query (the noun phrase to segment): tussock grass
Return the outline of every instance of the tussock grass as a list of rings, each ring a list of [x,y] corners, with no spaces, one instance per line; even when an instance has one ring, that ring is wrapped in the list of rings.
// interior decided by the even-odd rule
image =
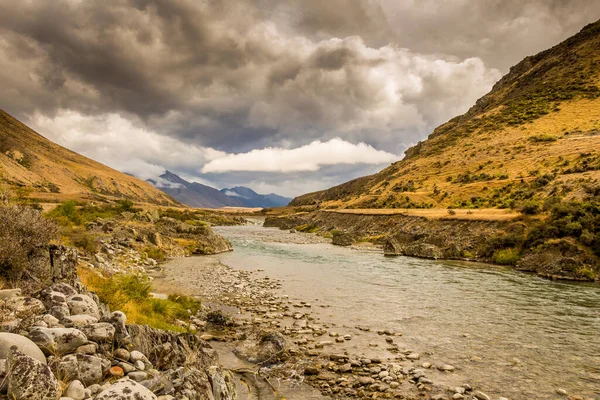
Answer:
[[[122,274],[116,274],[109,277],[102,276],[92,270],[80,267],[78,271],[80,278],[86,287],[97,294],[102,302],[107,303],[112,310],[121,310],[126,314],[129,323],[144,324],[155,328],[181,332],[185,332],[188,330],[177,324],[177,320],[182,321],[188,320],[190,315],[194,315],[201,307],[200,302],[188,296],[180,295],[170,295],[166,300],[151,297],[152,285],[148,277]]]

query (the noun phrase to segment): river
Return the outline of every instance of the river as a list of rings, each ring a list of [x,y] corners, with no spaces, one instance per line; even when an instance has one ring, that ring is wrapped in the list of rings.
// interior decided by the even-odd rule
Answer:
[[[459,385],[466,382],[485,389],[488,394],[516,399],[557,399],[556,389],[563,389],[572,394],[600,399],[600,285],[552,281],[490,265],[459,262],[425,260],[405,257],[388,258],[376,252],[337,247],[321,243],[289,243],[281,239],[282,233],[278,229],[255,226],[234,226],[214,229],[233,242],[234,251],[219,256],[223,263],[237,269],[252,270],[261,269],[265,275],[283,280],[283,291],[294,299],[310,301],[328,308],[317,308],[320,318],[343,327],[363,326],[401,331],[404,346],[429,355],[430,360],[454,365],[457,369],[442,384]]]

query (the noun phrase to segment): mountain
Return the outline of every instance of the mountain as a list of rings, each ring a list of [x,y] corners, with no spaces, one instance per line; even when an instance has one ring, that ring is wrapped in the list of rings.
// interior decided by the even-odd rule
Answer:
[[[263,208],[283,206],[288,204],[291,199],[279,196],[275,194],[261,195],[246,187],[237,187],[230,189],[226,189],[218,190],[209,186],[194,182],[189,182],[169,171],[167,171],[157,179],[148,181],[154,185],[182,203],[192,207],[205,208],[238,207],[259,207]]]
[[[25,195],[40,202],[56,202],[68,199],[106,201],[126,198],[138,202],[166,205],[174,205],[178,203],[164,193],[146,182],[115,170],[51,142],[5,112],[0,109],[0,185],[11,190],[15,194],[21,196]]]
[[[229,206],[236,207],[244,207],[243,203],[237,199],[228,196],[216,189],[196,182],[188,182],[172,172],[167,171],[160,176],[161,180],[149,180],[150,183],[174,198],[178,201],[191,207],[206,208],[217,208]]]
[[[228,195],[228,196],[238,198],[244,203],[246,207],[260,207],[264,208],[275,207],[280,207],[287,206],[292,199],[277,195],[273,193],[266,195],[259,194],[252,190],[246,187],[241,186],[228,189],[222,189],[221,192]]]
[[[596,22],[587,26],[574,36],[550,49],[526,58],[514,67],[465,113],[436,128],[427,139],[406,151],[404,158],[376,174],[356,179],[330,189],[297,197],[290,204],[294,206],[317,205],[321,208],[516,208],[543,203],[548,198],[561,198],[567,200],[581,200],[597,187],[600,175],[600,22]]]

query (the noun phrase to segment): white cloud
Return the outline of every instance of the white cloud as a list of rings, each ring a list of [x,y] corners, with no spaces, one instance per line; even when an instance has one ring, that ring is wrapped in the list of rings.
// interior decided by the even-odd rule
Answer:
[[[226,154],[213,149],[190,145],[175,139],[138,126],[129,120],[117,114],[105,114],[94,116],[85,115],[72,110],[61,110],[53,118],[37,113],[30,117],[30,124],[37,131],[51,140],[76,152],[112,167],[120,171],[130,173],[142,179],[155,179],[167,169],[196,169],[206,161]]]
[[[247,153],[229,154],[209,161],[202,169],[202,173],[219,173],[235,171],[288,172],[297,172],[302,171],[311,172],[318,171],[321,166],[343,164],[382,164],[391,162],[400,159],[398,155],[375,149],[371,146],[364,143],[353,144],[337,137],[326,142],[316,140],[307,145],[292,149],[288,149],[273,147],[253,150]]]

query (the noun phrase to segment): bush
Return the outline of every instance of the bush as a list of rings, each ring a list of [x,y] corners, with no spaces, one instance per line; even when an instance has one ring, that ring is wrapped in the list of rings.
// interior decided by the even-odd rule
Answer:
[[[83,229],[79,228],[80,229],[75,229],[71,232],[67,234],[70,244],[80,249],[92,254],[97,253],[100,245],[98,238],[90,234]]]
[[[520,257],[518,250],[514,249],[505,249],[503,250],[498,250],[494,253],[492,257],[492,261],[496,264],[505,265],[515,265]]]
[[[158,262],[162,262],[166,259],[166,255],[164,251],[161,249],[157,247],[151,246],[147,246],[144,250],[148,258],[151,258]]]
[[[45,220],[40,212],[24,205],[0,205],[0,277],[12,283],[21,279],[26,271],[29,264],[29,258],[37,248],[48,245],[49,241],[57,237],[57,228],[51,221]]]
[[[532,200],[528,200],[523,203],[520,208],[520,212],[526,215],[535,215],[539,213],[541,209],[540,203],[536,201]]]

